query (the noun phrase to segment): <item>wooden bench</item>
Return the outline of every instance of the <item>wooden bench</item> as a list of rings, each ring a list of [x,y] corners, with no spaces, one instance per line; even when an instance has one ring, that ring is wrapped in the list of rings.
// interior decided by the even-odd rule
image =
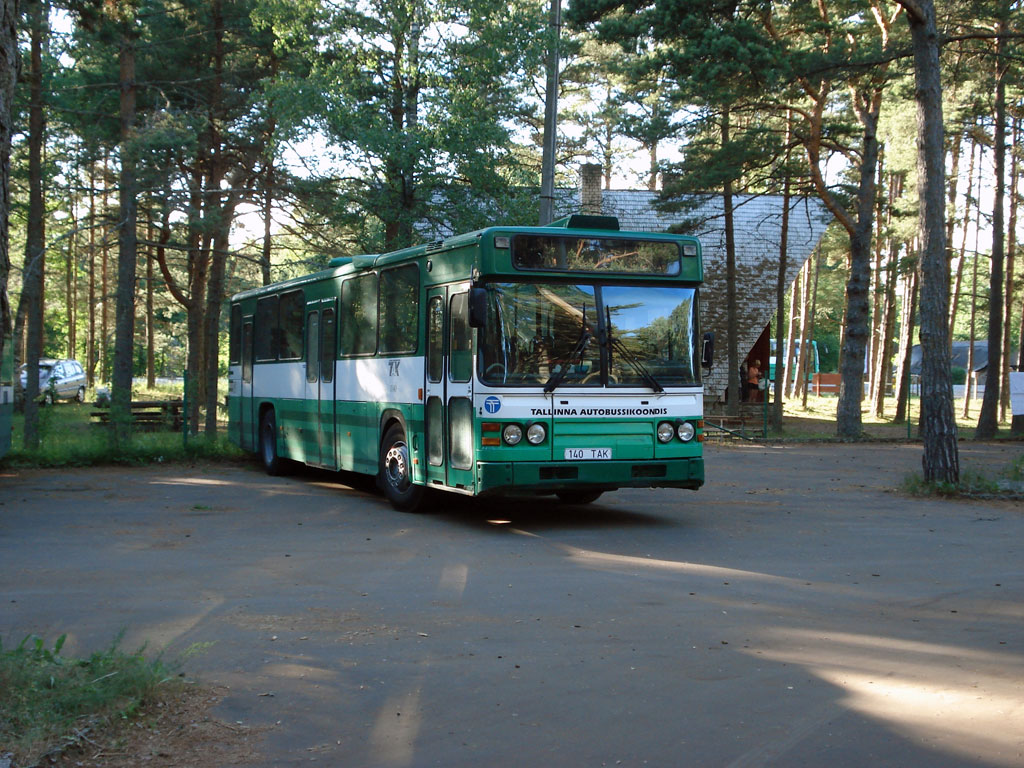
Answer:
[[[151,400],[149,401],[134,401],[130,403],[132,426],[147,431],[154,431],[163,430],[180,431],[182,427],[183,400]],[[110,407],[91,410],[92,424],[100,426],[108,426],[111,422]]]

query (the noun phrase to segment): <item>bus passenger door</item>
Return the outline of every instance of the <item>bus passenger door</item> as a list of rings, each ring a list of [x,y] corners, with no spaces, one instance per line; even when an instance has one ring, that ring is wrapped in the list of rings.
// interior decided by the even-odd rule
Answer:
[[[318,310],[307,311],[305,327],[305,382],[302,436],[302,444],[304,459],[307,463],[320,464],[320,435],[321,431],[320,408],[320,314]]]
[[[448,467],[447,471],[448,485],[472,490],[474,486],[475,464],[474,421],[472,398],[473,393],[472,384],[474,361],[473,339],[475,334],[469,323],[469,284],[449,288],[447,404]]]
[[[468,321],[468,284],[460,286],[432,289],[428,292],[427,309],[427,356],[425,398],[425,427],[427,466],[426,473],[428,485],[445,485],[472,489],[474,481],[474,441],[472,395],[473,349],[472,344],[473,334]]]
[[[337,345],[335,303],[333,299],[328,308],[322,309],[320,324],[320,365],[319,388],[319,446],[321,463],[331,468],[336,468],[335,445],[335,365]]]
[[[427,485],[446,485],[445,458],[447,452],[444,422],[445,380],[446,296],[446,288],[429,289],[427,300],[427,326],[426,377],[424,393],[424,419],[425,451],[427,462],[425,473]]]
[[[253,390],[253,316],[243,317],[241,340],[241,362],[240,415],[240,446],[245,450],[256,451],[256,445],[255,437],[257,426],[255,422]]]

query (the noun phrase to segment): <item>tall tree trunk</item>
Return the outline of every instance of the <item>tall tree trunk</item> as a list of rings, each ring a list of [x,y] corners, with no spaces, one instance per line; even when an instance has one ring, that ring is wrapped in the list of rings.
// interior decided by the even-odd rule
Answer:
[[[917,264],[912,264],[910,270],[905,276],[904,304],[900,346],[900,356],[897,377],[895,423],[901,423],[909,418],[909,404],[910,388],[909,373],[912,360],[912,355],[915,320],[917,308],[919,283]]]
[[[729,371],[727,394],[727,412],[734,415],[740,412],[741,388],[739,371],[738,330],[735,236],[733,216],[733,184],[731,179],[725,179],[723,190],[723,203],[726,253],[727,305],[727,351]],[[723,148],[730,144],[730,113],[727,107],[723,112],[721,128],[721,139]]]
[[[976,250],[973,260],[972,271],[971,308],[969,326],[970,335],[967,360],[967,376],[965,384],[963,409],[962,410],[962,417],[966,419],[970,412],[970,402],[976,395],[977,382],[974,375],[975,359],[977,300],[978,263],[979,256]]]
[[[781,224],[779,258],[776,291],[776,317],[774,391],[775,395],[770,414],[771,426],[774,431],[781,431],[783,419],[784,389],[786,374],[784,347],[784,331],[785,303],[791,187],[791,175],[789,166],[792,123],[792,113],[787,114],[787,127],[785,143],[787,149],[784,161],[783,206]]]
[[[1006,233],[1004,228],[1006,125],[1005,79],[1007,68],[1004,58],[1006,45],[1004,36],[1010,11],[1010,0],[1004,0],[1000,4],[1001,17],[997,25],[994,153],[995,189],[992,222],[993,239],[991,257],[988,324],[988,357],[985,379],[985,388],[975,438],[981,440],[993,438],[998,430],[998,409],[1000,397],[1004,287],[1005,245]]]
[[[808,354],[808,339],[809,321],[811,310],[810,304],[811,300],[811,259],[807,259],[803,267],[803,293],[801,299],[800,335],[798,345],[798,356],[796,362],[797,375],[794,390],[794,395],[802,400],[803,405],[806,409],[806,373]]]
[[[882,270],[883,248],[885,242],[884,231],[887,224],[884,213],[883,197],[885,188],[884,155],[884,145],[880,143],[876,187],[874,253],[874,259],[872,269],[871,312],[870,330],[866,352],[869,396],[874,399],[878,378],[877,359],[880,343],[883,303],[883,274]],[[890,194],[894,182],[890,179]]]
[[[795,371],[794,367],[796,359],[795,345],[797,328],[797,309],[800,304],[801,290],[804,269],[800,268],[790,290],[790,309],[786,345],[784,353],[785,361],[785,369],[790,372]],[[787,374],[785,384],[786,397],[792,399],[795,395],[795,378],[794,374]]]
[[[864,391],[865,352],[869,319],[868,294],[871,266],[871,238],[873,223],[875,177],[874,173],[878,147],[876,131],[877,112],[874,121],[866,120],[860,173],[861,182],[858,194],[858,214],[855,226],[850,236],[850,273],[846,288],[846,331],[842,350],[840,391],[837,409],[837,435],[842,438],[859,438],[862,432],[862,418],[861,407]]]
[[[1008,238],[1006,253],[1006,264],[1004,310],[1001,364],[1001,376],[999,422],[1005,421],[1010,410],[1009,374],[1013,364],[1011,357],[1011,344],[1014,298],[1014,279],[1017,238],[1016,233],[1018,205],[1019,198],[1017,191],[1019,176],[1019,155],[1017,149],[1020,133],[1021,117],[1014,117],[1012,125],[1012,136],[1010,145],[1011,159],[1010,181],[1009,188],[1010,210],[1007,230]]]
[[[5,345],[9,343],[7,335],[13,325],[7,290],[10,271],[9,236],[10,188],[9,184],[12,123],[12,107],[17,77],[19,56],[17,34],[19,12],[18,0],[0,0],[0,359],[4,359],[7,352]]]
[[[86,365],[87,383],[89,388],[95,387],[96,353],[96,257],[95,238],[97,218],[95,204],[95,162],[90,162],[89,181],[89,271],[88,298],[89,303],[88,324],[88,334],[86,352],[87,361]]]
[[[648,191],[657,191],[658,175],[658,140],[654,139],[648,147],[649,166]]]
[[[68,326],[66,341],[66,357],[71,358],[76,358],[76,295],[77,279],[75,266],[77,261],[75,251],[76,239],[75,234],[78,224],[76,217],[76,210],[73,195],[69,201],[70,215],[70,229],[65,257],[65,308]]]
[[[941,71],[939,55],[939,40],[933,0],[899,0],[905,8],[913,42],[917,109],[918,149],[917,165],[921,205],[919,219],[919,233],[921,248],[921,344],[922,348],[921,431],[924,447],[922,461],[925,482],[959,483],[959,459],[956,422],[953,415],[948,328],[949,306],[949,263],[945,240],[945,159],[943,135]]]
[[[126,445],[130,437],[133,364],[137,260],[137,208],[136,151],[133,145],[136,101],[135,66],[135,42],[129,30],[132,21],[127,21],[125,31],[120,41],[120,151],[118,269],[114,358],[111,403],[112,437],[116,445]]]
[[[810,315],[806,345],[806,352],[802,355],[804,363],[801,373],[802,382],[802,405],[805,411],[807,407],[809,368],[813,355],[812,351],[815,329],[815,322],[819,275],[820,271],[820,249],[815,252],[814,259],[814,275],[810,301]]]
[[[32,0],[26,5],[30,26],[29,126],[29,202],[21,303],[25,305],[27,331],[26,335],[25,358],[28,367],[25,396],[23,444],[28,451],[38,448],[40,438],[38,430],[38,404],[40,396],[38,363],[43,350],[44,283],[45,265],[45,209],[43,191],[42,155],[45,127],[42,76],[42,45],[47,32],[47,16],[45,4],[40,0]]]
[[[541,226],[548,224],[554,219],[554,191],[557,132],[556,128],[558,107],[559,75],[559,41],[561,26],[561,0],[550,0],[549,23],[548,27],[549,45],[546,63],[545,113],[542,152],[541,187],[539,222]]]
[[[222,233],[215,237],[211,262],[210,278],[208,283],[205,316],[205,330],[206,368],[204,373],[207,384],[205,394],[205,420],[204,433],[207,440],[213,440],[217,434],[217,388],[219,357],[220,318],[224,289],[224,278],[228,247],[228,232],[229,226],[226,222]]]
[[[109,287],[109,232],[105,225],[101,242],[101,293],[100,300],[101,306],[100,353],[100,379],[105,383],[109,383],[109,315],[108,310],[110,294]],[[105,155],[103,163],[102,215],[106,220],[107,212],[107,197],[109,173],[109,157]]]
[[[147,232],[146,279],[146,370],[147,386],[151,391],[155,386],[155,355],[154,300],[155,296],[154,281],[155,240],[156,236],[152,221],[147,215]]]
[[[958,258],[953,281],[952,298],[950,302],[949,336],[951,343],[954,335],[956,318],[958,313],[966,251],[970,218],[975,161],[974,156],[974,150],[975,144],[972,144],[968,176],[968,187],[964,204],[964,212],[962,220],[962,235]],[[977,143],[979,162],[978,184],[980,188],[982,182],[983,168],[982,170],[983,148]],[[976,232],[980,225],[980,200],[974,200],[976,215]]]
[[[891,374],[892,338],[895,331],[897,260],[893,255],[895,245],[890,237],[889,242],[889,261],[886,271],[884,298],[885,308],[881,325],[881,338],[876,362],[877,372],[877,379],[874,396],[874,415],[879,418],[884,418],[886,390]]]
[[[271,270],[272,244],[271,230],[272,220],[272,208],[274,192],[274,164],[272,152],[268,152],[267,163],[264,177],[263,224],[264,228],[260,264],[262,285],[266,286],[272,283]]]

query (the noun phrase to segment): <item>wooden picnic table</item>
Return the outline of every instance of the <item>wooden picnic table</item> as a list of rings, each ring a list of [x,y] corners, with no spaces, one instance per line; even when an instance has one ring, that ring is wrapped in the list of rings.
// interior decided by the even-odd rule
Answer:
[[[183,400],[143,400],[130,402],[132,425],[145,430],[155,431],[163,429],[178,431],[182,429]],[[91,413],[92,423],[100,426],[109,425],[111,420],[109,407],[94,409]]]

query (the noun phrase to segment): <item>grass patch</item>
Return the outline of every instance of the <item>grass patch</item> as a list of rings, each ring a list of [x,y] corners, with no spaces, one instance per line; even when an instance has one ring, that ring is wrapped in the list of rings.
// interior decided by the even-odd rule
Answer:
[[[120,637],[106,650],[82,659],[65,658],[59,655],[66,636],[61,636],[50,649],[41,638],[33,636],[25,639],[15,648],[5,651],[0,643],[0,744],[13,753],[15,765],[35,765],[41,760],[87,738],[89,734],[117,719],[127,719],[159,694],[175,691],[180,683],[174,671],[159,659],[147,660],[141,651],[126,653],[118,648]]]
[[[180,432],[162,431],[149,432],[135,431],[129,444],[116,449],[111,444],[108,428],[91,424],[90,413],[94,408],[93,404],[63,403],[41,409],[39,422],[40,448],[30,451],[23,448],[23,415],[15,414],[13,421],[13,435],[11,451],[0,461],[4,466],[23,468],[33,467],[44,468],[103,465],[143,465],[153,463],[205,460],[222,461],[237,461],[247,455],[222,436],[214,440],[207,439],[204,435],[190,436],[186,445]]]
[[[796,440],[834,439],[836,435],[836,411],[839,398],[835,395],[814,396],[809,394],[806,408],[802,407],[801,399],[784,400],[783,429],[781,433],[769,431],[769,438],[774,439]],[[863,438],[869,440],[875,439],[894,440],[919,440],[920,398],[914,395],[909,401],[910,421],[909,435],[906,421],[895,423],[895,399],[890,397],[886,399],[884,416],[878,418],[870,412],[870,405],[866,397],[862,405],[862,420]],[[980,400],[974,401],[967,417],[962,416],[963,398],[954,400],[954,415],[957,423],[959,438],[968,440],[973,438],[977,423]],[[1000,434],[996,437],[1009,438],[1008,430],[1010,423],[1008,419],[1000,424]]]

